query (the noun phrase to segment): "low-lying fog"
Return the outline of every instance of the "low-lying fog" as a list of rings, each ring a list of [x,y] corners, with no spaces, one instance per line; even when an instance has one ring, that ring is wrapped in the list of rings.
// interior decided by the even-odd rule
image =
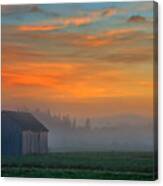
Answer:
[[[52,151],[64,152],[71,151],[149,151],[153,150],[153,119],[144,117],[137,115],[121,115],[112,117],[90,118],[82,118],[74,119],[68,116],[53,115],[49,112],[35,111],[33,113],[37,119],[39,119],[49,130],[49,135],[48,140],[49,150]]]

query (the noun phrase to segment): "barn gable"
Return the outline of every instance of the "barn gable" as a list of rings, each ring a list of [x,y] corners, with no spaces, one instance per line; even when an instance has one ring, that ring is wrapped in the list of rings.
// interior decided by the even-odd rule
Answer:
[[[44,153],[48,151],[47,138],[48,129],[37,120],[32,114],[23,112],[6,111],[2,111],[1,116],[2,125],[1,123],[2,128],[1,132],[2,144],[2,154],[7,155],[16,155],[34,153]]]
[[[17,126],[23,131],[27,130],[38,131],[48,131],[48,129],[37,120],[31,113],[23,112],[7,111],[2,111],[2,118],[5,117],[5,118],[9,118],[15,123],[17,123]]]

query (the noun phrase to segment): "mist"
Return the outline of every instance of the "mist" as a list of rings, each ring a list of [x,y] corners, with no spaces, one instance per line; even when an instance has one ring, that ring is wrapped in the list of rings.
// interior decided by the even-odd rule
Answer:
[[[44,111],[37,109],[31,113],[48,128],[49,132],[48,137],[48,144],[50,152],[63,152],[98,151],[152,151],[154,147],[153,140],[153,120],[154,119],[138,115],[129,114],[125,115],[117,115],[106,117],[94,117],[90,118],[89,116],[85,118],[74,118],[69,115],[61,115],[53,113],[53,115],[50,110]]]

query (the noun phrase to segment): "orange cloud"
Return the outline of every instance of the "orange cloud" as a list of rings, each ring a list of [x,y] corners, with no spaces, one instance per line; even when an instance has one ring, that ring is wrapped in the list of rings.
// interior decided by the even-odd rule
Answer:
[[[53,25],[21,25],[23,26],[18,26],[18,30],[23,31],[47,31],[58,30],[64,27]]]
[[[122,29],[117,29],[111,30],[107,32],[103,33],[107,36],[111,36],[110,37],[114,36],[127,35],[133,33],[134,33],[139,30],[135,29],[136,28],[120,28]]]
[[[22,61],[23,58],[23,62],[27,61],[28,62],[32,60],[33,61],[41,61],[41,59],[45,58],[46,55],[44,51],[40,51],[35,49],[36,48],[32,48],[32,44],[31,46],[29,46],[25,44],[20,44],[20,45],[16,43],[15,45],[13,44],[3,44],[2,47],[2,59],[4,64],[7,63],[18,63]]]
[[[11,87],[10,86],[14,87],[23,86],[27,86],[33,88],[34,86],[39,87],[37,86],[44,87],[48,87],[50,85],[49,80],[51,79],[39,76],[29,75],[18,72],[8,72],[3,71],[2,74],[2,78],[5,83],[5,86]]]
[[[78,26],[87,25],[85,24],[90,24],[92,22],[92,18],[90,17],[84,16],[80,16],[82,17],[76,17],[62,18],[58,19],[57,22],[62,25],[63,24],[65,26],[73,25]]]
[[[149,78],[146,71],[141,70],[137,67],[129,65],[126,66],[120,65],[113,67],[113,65],[108,65],[101,63],[86,63],[82,62],[79,64],[74,60],[67,59],[66,61],[61,63],[56,61],[54,63],[50,63],[41,61],[40,63],[26,63],[22,61],[18,64],[4,64],[2,67],[2,98],[4,106],[13,105],[17,107],[20,105],[27,105],[31,104],[33,107],[38,102],[40,106],[47,104],[48,107],[56,106],[55,102],[62,103],[64,108],[66,103],[72,103],[70,102],[81,103],[86,102],[87,104],[83,110],[90,110],[85,112],[87,115],[90,111],[95,114],[104,113],[108,114],[108,109],[110,109],[109,113],[113,113],[115,107],[115,112],[124,111],[130,111],[132,110],[142,112],[149,112],[152,98],[152,87],[148,87]],[[111,103],[107,102],[108,99],[114,102],[113,107]],[[137,106],[130,106],[134,100]],[[144,100],[148,98],[147,104],[144,104]],[[101,111],[101,106],[103,105],[105,109]],[[137,97],[142,99],[142,102],[138,99],[135,101]],[[72,111],[70,107],[68,107],[68,112]],[[87,108],[94,103],[91,109]],[[80,108],[75,110],[81,111]],[[99,109],[98,112],[94,110]],[[64,109],[60,111],[64,112]],[[91,36],[87,38],[91,38]]]
[[[40,24],[44,23],[44,24],[48,22],[52,23],[60,27],[61,25],[64,28],[69,26],[71,25],[76,26],[78,27],[83,25],[87,25],[102,19],[103,18],[110,17],[116,14],[117,13],[117,9],[113,8],[107,8],[109,9],[96,10],[92,11],[88,13],[89,12],[81,12],[81,14],[79,15],[67,17],[64,17],[52,19],[41,22]]]
[[[59,19],[52,20],[53,24],[48,24],[47,26],[44,22],[44,24],[41,23],[40,25],[22,25],[17,27],[18,30],[23,31],[29,32],[30,31],[46,31],[59,30],[71,25],[77,26],[78,27],[84,25],[90,24],[99,20],[105,17],[112,16],[116,14],[117,12],[118,11],[114,8],[107,8],[109,9],[96,10],[88,13],[84,15],[68,17],[64,18],[57,18]]]
[[[91,34],[93,35],[89,34],[91,35],[82,34],[84,35],[79,35],[81,36],[76,39],[72,41],[71,41],[73,45],[87,47],[99,47],[112,44],[112,40],[111,39],[107,39],[102,37],[98,37],[98,36]]]
[[[16,93],[19,93],[21,88],[22,93],[28,91],[35,92],[36,88],[40,90],[40,99],[44,95],[49,95],[50,99],[58,98],[71,99],[93,98],[102,97],[112,97],[135,96],[140,96],[143,94],[149,95],[150,93],[148,86],[144,86],[144,82],[140,81],[140,79],[143,79],[143,74],[139,76],[135,79],[135,76],[130,71],[126,71],[117,69],[111,69],[106,66],[94,64],[69,64],[65,63],[61,64],[57,63],[58,64],[45,63],[41,64],[34,63],[30,64],[22,64],[21,69],[19,66],[5,65],[6,68],[3,67],[2,72],[3,88],[8,92],[9,89],[13,89],[16,90]],[[149,82],[145,82],[145,84]]]
[[[58,21],[54,21],[55,23],[55,25],[51,24],[47,25],[26,25],[18,26],[17,29],[21,31],[46,31],[59,30],[71,25],[78,26],[86,25],[91,23],[92,22],[92,18],[91,17],[83,16],[84,17],[80,16],[82,17],[77,17],[61,18],[56,20]]]
[[[117,12],[118,11],[114,8],[107,8],[109,9],[97,10],[93,11],[84,16],[77,16],[65,18],[61,18],[57,20],[58,23],[67,26],[71,25],[80,26],[84,25],[89,24],[98,20],[104,17],[108,17],[109,15],[109,17],[115,15]]]
[[[154,86],[153,82],[151,81],[140,81],[139,84],[144,87],[151,88],[155,87]]]

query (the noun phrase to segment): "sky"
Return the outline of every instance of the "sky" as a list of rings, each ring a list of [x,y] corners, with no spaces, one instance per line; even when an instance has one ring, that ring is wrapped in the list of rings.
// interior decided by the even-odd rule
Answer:
[[[153,6],[153,2],[123,2],[62,4],[6,5],[2,6],[2,109],[14,110],[26,107],[30,109],[39,108],[45,109],[50,108],[53,112],[66,113],[77,117],[94,116],[109,116],[125,114],[132,114],[152,117],[153,111]]]

